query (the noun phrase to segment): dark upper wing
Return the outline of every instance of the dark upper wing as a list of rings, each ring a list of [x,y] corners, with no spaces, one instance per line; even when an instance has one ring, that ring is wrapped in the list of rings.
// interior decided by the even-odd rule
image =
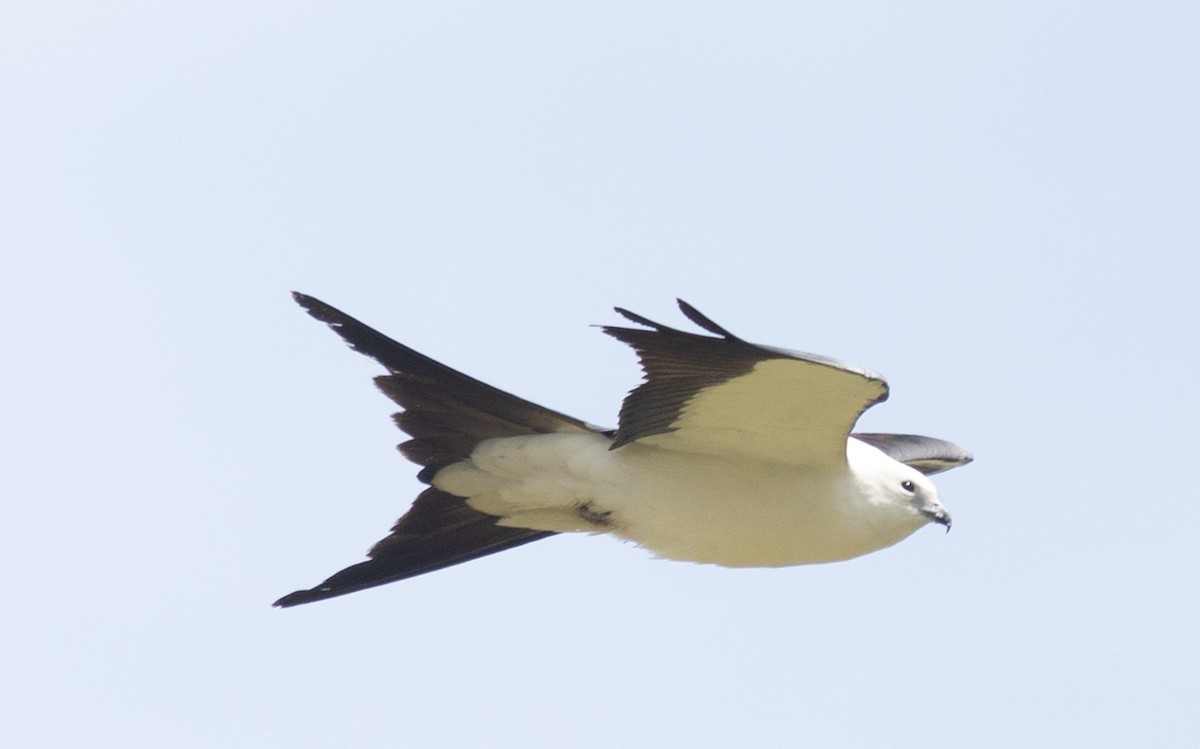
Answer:
[[[973,456],[967,451],[955,444],[947,441],[918,435],[871,433],[853,433],[852,437],[875,447],[895,460],[908,465],[927,475],[937,473],[967,464],[973,460]]]
[[[413,438],[398,446],[405,456],[424,467],[418,477],[427,482],[442,467],[466,458],[480,441],[491,438],[544,433],[593,431],[586,423],[513,396],[441,364],[393,340],[344,313],[312,297],[296,293],[295,300],[315,318],[326,323],[354,349],[380,362],[390,373],[375,379],[383,392],[405,410],[393,416],[397,425]],[[336,596],[418,575],[547,537],[553,533],[498,526],[495,517],[470,508],[463,499],[430,487],[421,494],[410,509],[394,526],[391,534],[373,546],[369,560],[344,569],[311,590],[296,591],[276,601],[277,606],[291,606]]]
[[[829,358],[749,343],[728,332],[680,299],[679,307],[690,320],[717,337],[675,330],[617,307],[619,314],[649,329],[606,326],[602,330],[636,349],[647,379],[624,400],[613,448],[635,442],[688,452],[740,456],[797,465],[845,462],[845,440],[863,410],[887,398],[888,386],[880,375]]]

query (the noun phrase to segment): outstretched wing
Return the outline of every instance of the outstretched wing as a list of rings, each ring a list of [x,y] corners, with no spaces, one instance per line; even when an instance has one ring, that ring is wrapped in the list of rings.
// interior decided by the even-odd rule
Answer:
[[[376,378],[377,386],[404,410],[393,417],[400,428],[413,438],[398,446],[405,456],[425,467],[417,476],[428,483],[440,468],[468,457],[478,442],[491,438],[546,433],[595,431],[585,423],[504,392],[450,368],[391,339],[337,309],[298,292],[293,297],[311,316],[327,324],[355,350],[380,362],[390,373]],[[469,508],[464,499],[432,488],[425,490],[387,536],[372,548],[368,560],[340,571],[312,589],[296,591],[278,600],[274,605],[286,607],[329,598],[419,575],[544,538],[553,533],[495,525],[498,518]]]
[[[636,442],[680,451],[751,458],[794,465],[845,464],[847,437],[863,410],[888,398],[888,387],[881,375],[833,359],[749,343],[729,332],[681,300],[677,300],[684,315],[714,336],[679,331],[617,307],[623,317],[648,329],[605,326],[603,331],[635,348],[645,373],[645,382],[630,393],[623,403],[613,449]]]
[[[955,444],[947,441],[918,435],[871,433],[853,433],[852,437],[875,447],[895,460],[906,464],[927,475],[931,475],[967,464],[973,460],[973,456],[967,451]]]

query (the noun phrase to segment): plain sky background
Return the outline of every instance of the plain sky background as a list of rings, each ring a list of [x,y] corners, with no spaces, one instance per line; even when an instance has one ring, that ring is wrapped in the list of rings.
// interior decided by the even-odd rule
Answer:
[[[1200,574],[1196,383],[1200,228],[1200,6],[1193,2],[935,2],[589,3],[455,2],[13,2],[0,9],[0,560],[5,571],[0,648],[0,744],[13,747],[795,747],[1195,746],[1200,739]],[[370,377],[380,371],[291,302],[293,288],[315,295],[422,351],[499,387],[605,426],[639,376],[632,352],[588,326],[616,321],[613,304],[674,324],[677,295],[747,339],[835,356],[887,374],[893,399],[865,415],[860,428],[943,436],[974,451],[977,461],[936,481],[956,523],[949,536],[929,527],[896,547],[843,564],[775,570],[732,570],[663,561],[611,539],[565,536],[402,583],[287,611],[272,600],[359,560],[421,489]]]

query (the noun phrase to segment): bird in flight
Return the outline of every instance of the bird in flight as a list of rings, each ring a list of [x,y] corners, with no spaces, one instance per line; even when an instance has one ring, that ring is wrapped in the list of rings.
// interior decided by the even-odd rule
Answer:
[[[496,389],[418,353],[311,296],[295,293],[295,300],[313,317],[329,325],[351,348],[378,361],[389,373],[374,378],[379,389],[403,409],[393,419],[410,438],[398,448],[421,468],[417,477],[428,486],[364,561],[337,572],[319,585],[281,597],[274,605],[288,608],[402,580],[565,532],[608,533],[635,542],[663,558],[738,567],[775,567],[846,560],[896,544],[929,522],[950,528],[950,517],[928,475],[969,463],[973,456],[953,443],[912,434],[850,433],[862,412],[888,397],[888,386],[881,375],[834,359],[746,342],[679,299],[681,313],[709,335],[676,330],[620,308],[615,311],[637,327],[603,326],[601,330],[635,349],[646,377],[624,400],[616,429],[599,428]]]

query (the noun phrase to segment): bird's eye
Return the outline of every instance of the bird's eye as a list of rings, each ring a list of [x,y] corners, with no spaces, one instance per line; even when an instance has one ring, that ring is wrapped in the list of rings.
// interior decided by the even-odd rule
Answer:
[[[910,480],[903,480],[900,485],[906,491],[910,493],[915,493],[915,484]]]

